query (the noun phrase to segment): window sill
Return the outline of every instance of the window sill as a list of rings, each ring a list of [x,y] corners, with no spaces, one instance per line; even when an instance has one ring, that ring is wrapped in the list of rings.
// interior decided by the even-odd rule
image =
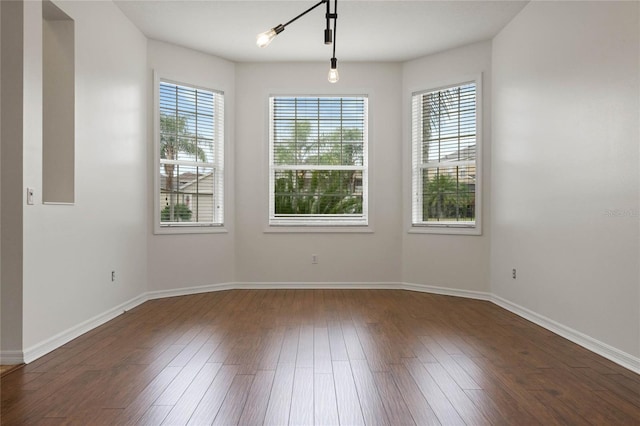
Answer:
[[[166,235],[189,234],[215,234],[228,233],[228,231],[225,227],[221,226],[182,226],[160,227],[156,226],[154,230],[154,235]]]
[[[269,225],[264,231],[264,233],[305,233],[307,234],[316,233],[320,234],[325,233],[374,233],[374,229],[368,225],[356,226],[358,225],[332,226],[307,226],[301,225],[297,226],[281,225]]]
[[[410,234],[429,234],[460,235],[479,236],[483,234],[480,228],[476,226],[474,227],[466,227],[444,226],[412,226],[406,231]]]

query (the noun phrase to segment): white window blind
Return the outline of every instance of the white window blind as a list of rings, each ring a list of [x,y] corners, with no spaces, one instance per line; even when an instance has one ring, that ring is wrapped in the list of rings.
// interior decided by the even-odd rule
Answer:
[[[477,107],[477,82],[473,81],[458,85],[412,94],[412,226],[440,228],[476,228],[477,214],[477,207],[479,199],[478,169]]]
[[[275,96],[270,98],[270,169],[269,224],[274,225],[332,226],[337,225],[367,225],[368,155],[368,99],[362,96],[344,97],[307,97]]]
[[[223,193],[224,189],[224,95],[220,92],[202,89],[182,84],[161,80],[159,86],[158,112],[159,154],[158,192],[159,222],[161,227],[173,227],[222,226],[224,219]]]

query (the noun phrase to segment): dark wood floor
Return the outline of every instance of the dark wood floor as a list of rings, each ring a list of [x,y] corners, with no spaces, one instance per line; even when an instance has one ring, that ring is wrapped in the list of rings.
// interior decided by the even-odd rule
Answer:
[[[2,378],[1,417],[3,425],[117,424],[270,425],[300,424],[475,425],[639,425],[640,413],[640,376],[487,302],[404,291],[362,290],[235,290],[150,301]]]

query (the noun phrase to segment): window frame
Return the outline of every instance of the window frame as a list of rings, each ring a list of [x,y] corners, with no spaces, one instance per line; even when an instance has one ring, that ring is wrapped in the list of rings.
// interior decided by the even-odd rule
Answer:
[[[225,112],[227,104],[224,91],[182,81],[167,77],[154,70],[153,75],[153,96],[154,119],[153,123],[154,151],[154,192],[153,196],[154,212],[154,234],[186,234],[225,233],[229,231],[225,228],[226,212],[226,157],[225,153],[226,147],[226,117]],[[208,92],[222,96],[221,104],[223,117],[221,121],[222,127],[214,135],[214,144],[218,153],[214,161],[205,163],[194,161],[185,161],[175,160],[176,163],[196,167],[211,167],[214,171],[214,190],[218,189],[219,198],[214,198],[214,206],[219,206],[218,211],[214,213],[214,219],[219,219],[212,222],[181,222],[166,224],[161,224],[160,193],[160,170],[161,166],[160,149],[161,145],[160,124],[160,83],[167,83]],[[218,102],[214,101],[214,105]]]
[[[409,233],[443,234],[456,235],[468,235],[477,236],[482,235],[482,139],[482,107],[483,103],[482,88],[482,73],[473,75],[452,79],[432,85],[428,88],[412,91],[409,96],[410,126],[409,137],[410,151],[410,201],[408,218],[409,222]],[[423,167],[420,159],[415,158],[422,149],[422,142],[416,133],[422,124],[421,113],[417,114],[414,108],[414,99],[418,96],[451,88],[463,86],[470,83],[475,83],[476,92],[475,129],[476,146],[475,151],[475,167],[476,173],[474,193],[475,197],[475,220],[472,224],[468,223],[444,222],[431,222],[415,221],[415,214],[422,215],[422,181],[420,171]],[[417,116],[420,123],[415,123]]]
[[[268,180],[267,188],[268,208],[265,232],[321,232],[373,232],[370,226],[371,221],[369,217],[369,175],[370,167],[369,104],[369,94],[352,94],[338,93],[316,94],[284,93],[282,94],[270,94],[267,101],[268,107],[267,121],[268,133],[268,156],[267,160]],[[364,104],[363,124],[363,166],[313,166],[306,169],[311,170],[335,170],[339,169],[348,170],[362,170],[362,214],[353,216],[351,220],[345,215],[327,215],[323,218],[319,215],[310,215],[306,220],[304,216],[288,216],[276,217],[275,212],[275,169],[285,170],[290,169],[305,169],[305,165],[274,165],[274,119],[273,100],[277,98],[321,99],[326,98],[357,98],[362,99]]]

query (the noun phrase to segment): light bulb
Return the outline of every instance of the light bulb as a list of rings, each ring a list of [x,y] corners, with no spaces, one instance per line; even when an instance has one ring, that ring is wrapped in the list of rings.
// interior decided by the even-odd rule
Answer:
[[[276,30],[272,28],[272,29],[269,30],[262,33],[258,34],[256,38],[256,42],[257,46],[262,48],[268,46],[275,37],[277,34]]]
[[[335,68],[331,68],[328,75],[328,81],[331,83],[336,83],[339,79],[339,74],[337,69]]]
[[[330,70],[328,76],[328,81],[331,83],[336,83],[339,79],[339,74],[337,68],[337,59],[334,57],[331,58],[331,63]]]
[[[264,47],[268,46],[275,37],[275,36],[285,30],[285,25],[280,24],[275,27],[269,30],[264,32],[257,35],[256,39],[256,43],[258,47]]]

